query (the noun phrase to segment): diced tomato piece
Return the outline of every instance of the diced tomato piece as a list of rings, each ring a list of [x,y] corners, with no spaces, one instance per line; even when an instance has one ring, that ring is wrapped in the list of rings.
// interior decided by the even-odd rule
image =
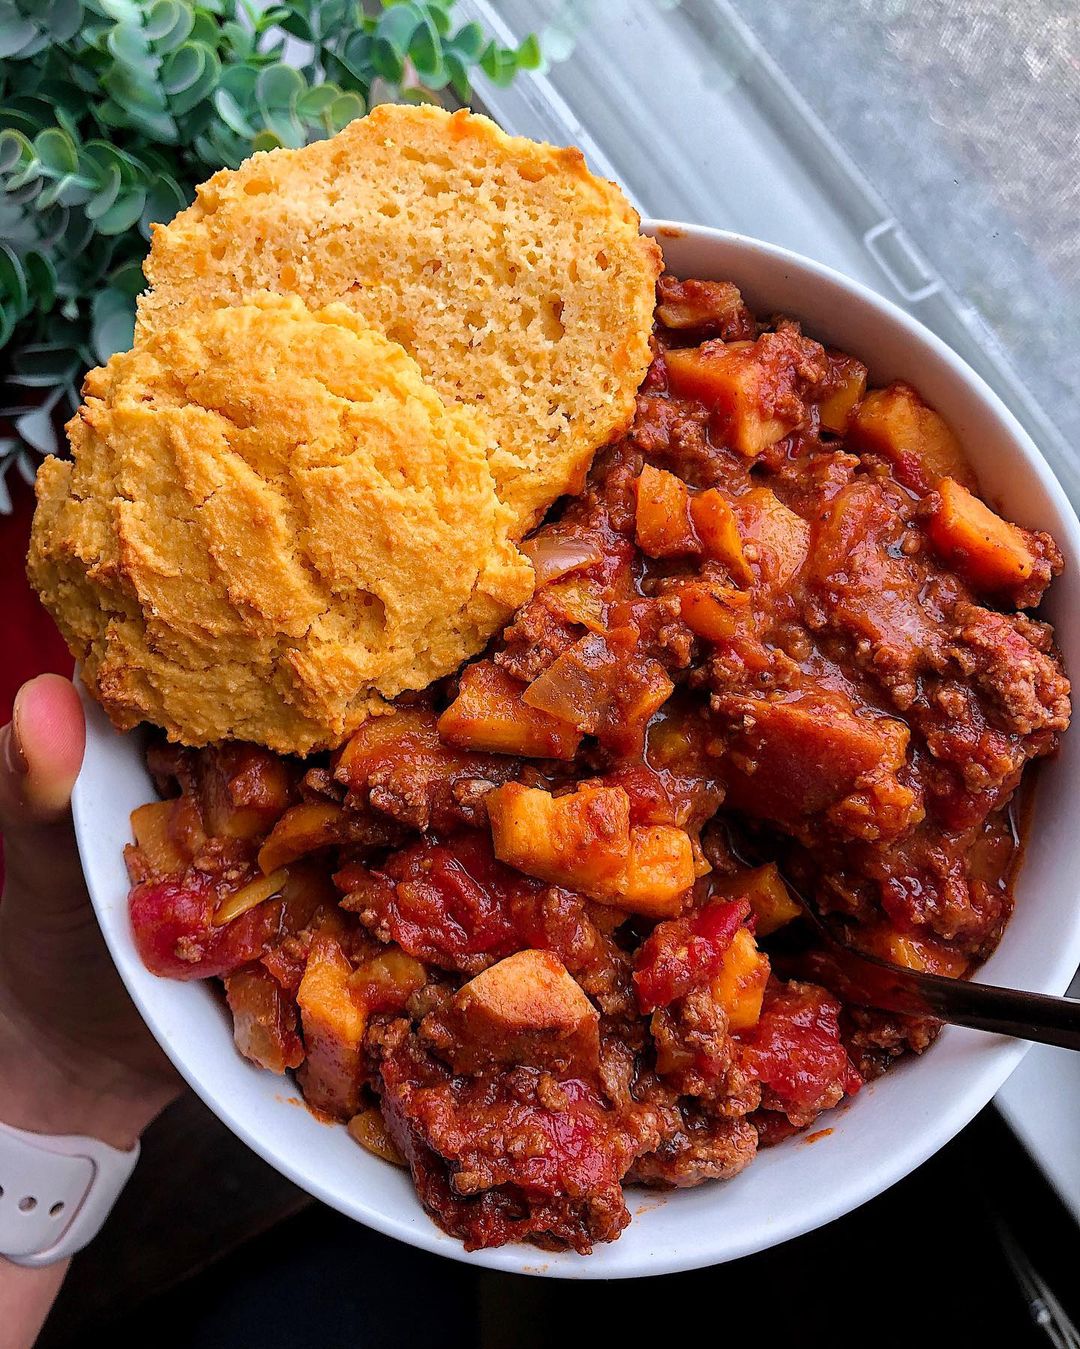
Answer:
[[[639,1006],[645,1014],[667,1005],[719,973],[725,953],[749,913],[749,905],[743,900],[711,902],[692,916],[660,922],[637,952],[633,981]]]
[[[848,1056],[839,1035],[840,1003],[817,985],[793,981],[786,983],[773,980],[766,991],[761,1017],[752,1033],[744,1038],[744,1059],[749,1067],[789,1110],[801,1115],[834,1105],[841,1094],[854,1095],[862,1085],[862,1080]]]
[[[339,872],[334,879],[346,895],[343,906],[386,926],[394,941],[413,957],[446,968],[473,971],[517,949],[518,944],[511,906],[515,895],[538,884],[496,861],[487,835],[465,830],[443,843],[425,840],[395,854],[377,871],[355,863]]]
[[[259,958],[277,932],[282,914],[280,901],[264,903],[223,926],[215,927],[212,920],[221,897],[220,888],[202,873],[189,873],[186,877],[144,882],[131,889],[129,909],[137,949],[148,970],[161,976],[185,980],[222,976]]]

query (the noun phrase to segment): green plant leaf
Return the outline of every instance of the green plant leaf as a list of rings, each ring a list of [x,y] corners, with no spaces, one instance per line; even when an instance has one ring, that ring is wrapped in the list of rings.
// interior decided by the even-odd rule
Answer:
[[[357,94],[347,92],[339,95],[331,105],[326,114],[328,118],[331,131],[335,133],[354,120],[364,115],[366,108],[365,101]]]
[[[255,130],[235,97],[226,88],[219,88],[213,99],[215,109],[225,125],[239,136],[249,139],[254,138]]]
[[[37,25],[20,14],[14,7],[10,6],[0,16],[0,58],[18,58],[21,51],[37,38],[39,31]]]
[[[83,19],[84,9],[81,0],[54,0],[48,5],[45,23],[49,36],[54,43],[65,43],[71,40],[78,31]]]
[[[89,219],[96,221],[112,207],[120,191],[122,180],[119,168],[115,165],[111,165],[106,171],[106,182],[87,204],[86,214]]]
[[[543,63],[543,57],[539,39],[536,33],[529,33],[519,45],[516,52],[516,63],[518,69],[532,70],[539,69]]]
[[[191,42],[186,42],[169,53],[163,63],[161,70],[161,85],[166,95],[171,96],[183,93],[200,79],[206,67],[208,49],[204,46]]]
[[[473,64],[480,60],[486,46],[486,37],[480,24],[472,21],[459,29],[448,43],[444,44],[444,51],[447,56],[452,53],[465,63]]]
[[[5,303],[10,304],[20,316],[25,313],[29,305],[29,297],[26,277],[21,261],[13,250],[6,243],[0,243],[0,292],[4,297]]]
[[[34,141],[35,154],[43,166],[52,174],[63,175],[74,173],[78,171],[78,155],[74,144],[66,132],[57,127],[51,127],[41,131]]]
[[[33,160],[34,152],[32,144],[23,133],[12,128],[7,128],[0,132],[0,174],[8,174],[18,165],[25,166]]]
[[[133,298],[120,290],[108,289],[99,293],[93,300],[91,310],[91,343],[95,357],[104,364],[114,353],[130,348],[134,334],[135,308]]]
[[[41,312],[45,312],[52,308],[56,297],[56,272],[51,260],[43,253],[29,250],[22,259],[27,282],[28,290],[36,308]]]
[[[128,230],[139,221],[145,205],[146,195],[141,189],[122,193],[114,202],[95,222],[98,233],[106,236],[120,234]]]
[[[305,81],[298,71],[294,68],[279,63],[268,66],[259,72],[255,84],[254,92],[258,103],[266,108],[289,109],[306,90]]]

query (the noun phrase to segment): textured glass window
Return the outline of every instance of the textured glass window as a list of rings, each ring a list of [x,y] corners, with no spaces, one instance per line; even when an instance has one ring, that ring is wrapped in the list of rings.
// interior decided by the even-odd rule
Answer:
[[[645,213],[731,228],[780,243],[836,266],[905,305],[984,375],[1031,432],[1075,499],[1080,501],[1080,458],[1071,442],[1080,414],[1080,10],[1069,0],[1029,0],[1022,6],[982,0],[501,0],[463,0],[463,4],[515,37],[538,28],[551,62],[546,74],[500,91],[481,84],[480,94],[507,129],[581,143],[595,165],[621,179]]]

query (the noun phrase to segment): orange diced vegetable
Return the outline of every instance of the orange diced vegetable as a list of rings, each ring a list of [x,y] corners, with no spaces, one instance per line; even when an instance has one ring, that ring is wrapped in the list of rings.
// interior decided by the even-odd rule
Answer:
[[[732,282],[690,279],[684,280],[663,276],[658,286],[659,300],[655,314],[660,323],[671,330],[704,329],[724,336],[743,335],[753,330],[753,320],[743,303],[740,291]]]
[[[624,872],[618,879],[610,896],[598,895],[597,898],[633,912],[659,919],[678,915],[685,897],[694,883],[697,871],[691,839],[685,831],[673,825],[634,826],[630,831],[629,850]]]
[[[412,994],[424,986],[428,981],[426,970],[421,962],[397,947],[388,947],[360,965],[349,977],[349,986],[366,1012],[396,1010],[404,1008]]]
[[[769,863],[726,879],[716,885],[716,893],[731,897],[746,897],[755,920],[755,929],[757,937],[766,937],[801,915],[801,906],[791,895],[775,863]]]
[[[769,819],[789,822],[827,810],[853,791],[859,779],[875,770],[895,772],[904,761],[909,732],[903,724],[892,719],[857,713],[847,698],[822,692],[783,702],[749,698],[741,702],[743,725],[732,738],[728,759],[730,765],[729,798],[739,808]]]
[[[868,370],[862,363],[849,356],[831,351],[828,355],[829,370],[825,383],[825,395],[818,405],[819,422],[823,429],[838,434],[845,433],[854,408],[865,394]]]
[[[690,516],[690,499],[686,484],[675,475],[646,464],[636,482],[636,537],[639,547],[649,556],[658,558],[698,552],[700,547]]]
[[[630,802],[624,788],[585,784],[558,798],[545,791],[510,782],[485,797],[491,824],[496,857],[530,875],[579,891],[599,901],[658,918],[679,912],[682,898],[696,879],[692,842],[686,832],[671,826],[629,826]]]
[[[735,500],[733,506],[739,524],[745,556],[756,563],[761,580],[776,590],[786,587],[804,564],[809,553],[810,529],[809,523],[785,506],[770,488],[760,487],[751,490]]]
[[[705,584],[691,582],[679,587],[680,612],[684,621],[696,635],[708,641],[719,642],[729,639],[739,626],[741,615],[750,602],[748,592],[726,587],[711,587]]]
[[[581,741],[581,733],[568,723],[522,701],[524,685],[490,661],[484,660],[467,667],[461,676],[458,696],[438,720],[439,735],[446,741],[461,748],[534,757],[571,759]]]
[[[898,480],[916,492],[925,493],[941,478],[950,477],[972,490],[978,486],[960,443],[944,419],[924,403],[918,393],[907,383],[897,382],[884,389],[869,392],[857,407],[848,427],[848,439],[853,448],[880,454],[891,462]]]
[[[945,478],[936,485],[936,503],[926,524],[926,532],[935,550],[964,576],[976,590],[994,592],[1008,591],[1021,585],[1032,575],[1036,561],[1022,529],[999,516],[980,500],[951,478]]]
[[[691,498],[690,504],[691,517],[703,550],[708,557],[723,562],[736,582],[741,585],[751,584],[754,576],[745,557],[737,519],[731,505],[717,489],[709,489]]]
[[[352,968],[339,943],[332,937],[320,935],[313,942],[297,995],[306,1053],[299,1075],[305,1098],[314,1107],[340,1119],[349,1119],[358,1112],[362,1077],[362,1044],[366,1020],[362,1006],[349,985]]]
[[[600,584],[588,576],[572,576],[547,586],[544,590],[544,603],[554,614],[570,623],[577,623],[595,633],[606,632],[605,607]]]
[[[495,854],[499,859],[531,875],[588,894],[607,893],[624,868],[629,847],[629,799],[623,789],[584,785],[558,798],[545,791],[510,782],[488,793],[485,799],[491,824]]]
[[[362,1110],[348,1121],[347,1129],[352,1138],[368,1151],[386,1161],[398,1167],[405,1167],[407,1163],[388,1132],[385,1120],[380,1109],[373,1105]]]
[[[243,1056],[260,1066],[278,1074],[298,1067],[304,1058],[303,1046],[297,1031],[296,1005],[277,982],[261,965],[250,965],[226,976],[224,982],[227,1001],[233,1016],[235,1045]]]
[[[862,943],[867,952],[904,968],[958,978],[964,974],[971,962],[970,956],[930,939],[901,933],[891,928],[881,927],[861,933]]]
[[[292,807],[282,815],[259,851],[258,860],[261,870],[267,875],[305,854],[341,841],[344,813],[342,808],[332,803],[306,802]]]
[[[744,927],[739,929],[724,955],[720,971],[713,979],[711,985],[713,996],[726,1012],[730,1031],[745,1031],[756,1025],[760,1017],[763,998],[770,972],[770,964],[767,956],[757,948],[754,938],[748,929]]]
[[[183,872],[191,861],[191,854],[178,842],[173,827],[173,821],[184,797],[173,800],[147,803],[131,813],[131,827],[137,846],[155,877]]]
[[[252,839],[266,833],[288,805],[290,794],[289,771],[284,761],[269,751],[253,745],[225,743],[203,751],[199,760],[199,795],[201,811],[207,833],[213,837]]]
[[[696,399],[714,409],[728,442],[737,452],[752,458],[796,428],[805,417],[805,408],[795,390],[796,379],[791,338],[768,333],[754,343],[707,341],[697,348],[673,349],[665,354],[670,389],[678,396]]]
[[[523,950],[503,959],[468,981],[455,995],[449,1007],[438,1017],[446,1042],[444,1047],[437,1038],[434,1044],[447,1055],[456,1073],[473,1073],[491,1064],[522,1064],[561,1072],[588,1073],[596,1070],[599,1056],[599,1020],[597,1011],[557,956],[543,950]]]

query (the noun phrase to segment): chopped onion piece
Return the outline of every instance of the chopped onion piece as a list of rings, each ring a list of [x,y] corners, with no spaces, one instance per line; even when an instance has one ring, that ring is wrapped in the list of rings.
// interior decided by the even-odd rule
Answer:
[[[602,552],[595,541],[567,536],[552,530],[543,532],[523,541],[519,547],[533,564],[538,585],[542,585],[580,568],[592,565],[602,560]]]
[[[222,901],[214,913],[213,924],[216,928],[225,925],[279,893],[288,879],[288,869],[280,868],[269,875],[256,878]]]

